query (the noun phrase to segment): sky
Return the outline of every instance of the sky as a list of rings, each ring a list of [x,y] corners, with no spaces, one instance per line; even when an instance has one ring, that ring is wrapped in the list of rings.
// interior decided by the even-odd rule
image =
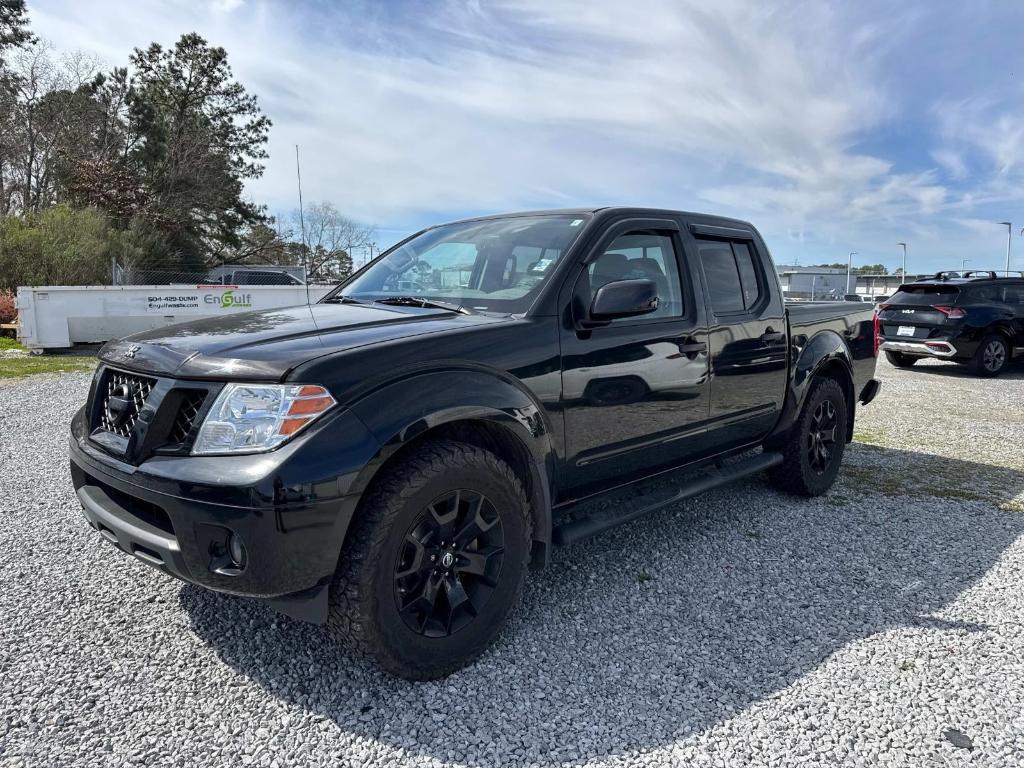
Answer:
[[[32,28],[61,52],[87,51],[106,66],[124,66],[132,49],[194,31],[227,50],[234,73],[273,121],[265,173],[247,186],[247,194],[276,214],[296,208],[295,145],[300,145],[304,200],[333,202],[350,217],[376,227],[383,248],[427,224],[486,213],[537,208],[642,205],[722,214],[749,220],[762,232],[777,264],[847,262],[899,267],[905,240],[909,272],[960,268],[1003,268],[1009,220],[1013,222],[1013,267],[1024,270],[1024,4],[1010,0],[949,0],[771,2],[758,0],[484,0],[345,2],[286,0],[28,0]]]

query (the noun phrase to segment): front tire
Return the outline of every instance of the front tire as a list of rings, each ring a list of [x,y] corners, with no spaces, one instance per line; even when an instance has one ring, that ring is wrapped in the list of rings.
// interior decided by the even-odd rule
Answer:
[[[328,630],[356,652],[373,658],[387,670],[406,679],[427,680],[442,677],[470,663],[494,640],[519,598],[527,570],[531,538],[531,514],[522,484],[510,467],[493,454],[475,446],[446,440],[427,443],[386,471],[359,509],[356,527],[347,539],[332,587]]]
[[[1003,336],[996,334],[990,334],[983,338],[970,364],[972,372],[976,375],[984,377],[994,377],[1004,370],[1010,359],[1010,350],[1009,345]]]
[[[890,351],[886,351],[885,354],[888,362],[897,367],[904,368],[912,367],[920,358],[905,354],[905,353]]]
[[[769,477],[777,488],[794,494],[813,497],[825,493],[833,484],[838,474],[845,447],[847,428],[847,405],[843,389],[835,379],[824,377],[815,379],[799,417],[781,446],[785,461],[769,470]]]

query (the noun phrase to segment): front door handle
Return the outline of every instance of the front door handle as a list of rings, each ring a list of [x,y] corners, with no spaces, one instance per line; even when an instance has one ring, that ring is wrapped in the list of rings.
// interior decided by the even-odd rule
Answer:
[[[777,332],[769,326],[760,337],[761,342],[766,345],[777,343],[785,341],[785,333],[781,332]]]

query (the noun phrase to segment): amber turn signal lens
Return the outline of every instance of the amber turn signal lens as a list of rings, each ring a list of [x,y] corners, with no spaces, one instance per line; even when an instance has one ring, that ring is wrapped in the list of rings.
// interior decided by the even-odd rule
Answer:
[[[327,396],[298,399],[292,402],[286,416],[301,416],[321,413],[331,407],[334,403],[333,397]]]
[[[291,418],[283,420],[279,428],[278,433],[283,436],[289,436],[297,432],[311,420],[310,418]]]
[[[303,385],[298,391],[288,408],[277,430],[277,434],[283,437],[288,437],[296,433],[318,416],[332,407],[336,402],[324,387],[313,385]]]

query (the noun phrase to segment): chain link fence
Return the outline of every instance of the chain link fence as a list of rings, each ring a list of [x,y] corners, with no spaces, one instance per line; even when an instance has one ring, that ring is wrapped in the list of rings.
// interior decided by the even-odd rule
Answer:
[[[113,262],[111,270],[111,286],[165,285],[301,285],[307,282],[306,270],[303,266],[270,264],[260,265],[225,265],[199,270],[166,269],[158,266],[125,267]],[[323,283],[320,279],[314,283]]]

